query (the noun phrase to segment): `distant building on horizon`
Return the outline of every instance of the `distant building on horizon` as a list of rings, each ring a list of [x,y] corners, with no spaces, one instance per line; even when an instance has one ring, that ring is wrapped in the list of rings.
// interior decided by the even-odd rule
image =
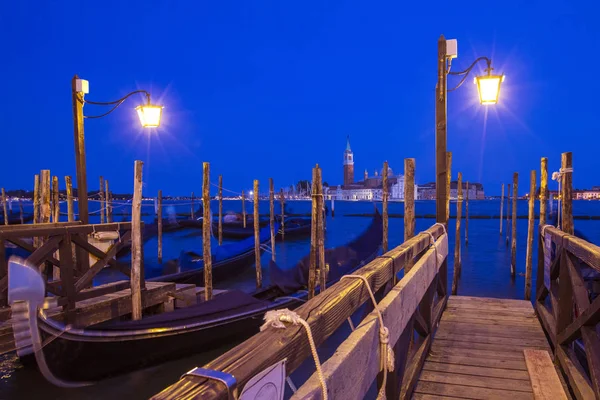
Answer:
[[[463,195],[463,199],[466,199],[468,189],[468,198],[472,200],[478,200],[485,199],[485,195],[483,185],[480,183],[472,182],[474,183],[469,182],[468,188],[466,182],[462,182]],[[436,182],[430,182],[423,185],[419,186],[419,199],[428,200],[436,200]],[[458,181],[450,181],[450,199],[457,199],[458,195]]]

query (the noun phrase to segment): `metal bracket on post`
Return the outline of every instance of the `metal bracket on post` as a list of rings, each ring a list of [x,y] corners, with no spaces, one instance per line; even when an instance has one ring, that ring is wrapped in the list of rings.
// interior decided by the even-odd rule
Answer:
[[[217,381],[223,384],[227,387],[228,395],[229,400],[237,400],[238,396],[237,389],[237,382],[236,378],[232,375],[228,373],[220,371],[197,367],[193,369],[182,375],[180,379],[182,379],[187,376],[194,376],[208,379]]]

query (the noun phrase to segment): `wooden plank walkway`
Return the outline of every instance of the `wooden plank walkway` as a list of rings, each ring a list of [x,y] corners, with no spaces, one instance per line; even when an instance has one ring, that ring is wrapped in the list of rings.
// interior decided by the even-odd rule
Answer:
[[[447,398],[490,399],[533,399],[533,390],[523,350],[528,349],[546,350],[552,353],[541,326],[529,301],[521,300],[484,298],[460,296],[451,296],[442,317],[429,354],[424,365],[414,392],[414,399]]]

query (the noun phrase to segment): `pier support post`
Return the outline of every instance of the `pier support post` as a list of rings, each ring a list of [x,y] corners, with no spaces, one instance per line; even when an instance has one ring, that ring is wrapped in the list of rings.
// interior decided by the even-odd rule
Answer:
[[[245,194],[243,190],[242,190],[241,194],[242,208],[242,214],[243,224],[243,228],[246,228],[246,223],[247,217],[246,218],[245,200]]]
[[[388,233],[389,229],[388,210],[388,163],[386,160],[383,165],[382,178],[382,197],[383,237],[382,247],[384,255],[388,250]]]
[[[518,173],[515,172],[513,175],[513,183],[512,206],[512,230],[511,253],[511,276],[514,280],[516,273],[516,250],[517,234],[516,230],[517,214],[518,185]]]
[[[405,179],[404,188],[404,242],[405,242],[414,236],[415,228],[415,169],[416,167],[414,158],[406,158],[404,161],[404,175]],[[405,274],[409,272],[413,265],[412,259],[405,264]],[[393,283],[396,284],[397,277],[395,276]]]
[[[540,183],[540,189],[539,193],[540,203],[539,227],[538,232],[538,258],[537,263],[536,286],[536,298],[538,298],[542,287],[544,284],[544,238],[542,235],[541,229],[546,223],[547,204],[548,194],[548,175],[547,158],[542,156],[541,160]]]
[[[457,195],[456,226],[455,243],[454,254],[454,266],[452,288],[452,296],[457,294],[458,283],[460,275],[461,265],[461,243],[460,238],[461,236],[460,231],[462,212],[462,173],[458,172],[457,191]]]
[[[262,274],[261,263],[260,240],[260,232],[259,209],[259,181],[254,179],[253,192],[253,196],[254,201],[253,206],[253,222],[254,228],[255,250],[255,257],[256,279],[256,288],[259,289],[262,287]]]
[[[40,223],[49,223],[51,215],[51,185],[50,170],[41,170],[40,195],[41,199],[40,208]]]
[[[38,224],[40,221],[40,175],[35,174],[34,179],[33,203],[33,224]],[[33,237],[33,244],[36,249],[40,245],[38,237]]]
[[[100,224],[103,224],[105,221],[105,204],[104,185],[104,181],[103,176],[99,176],[99,190],[98,195],[99,193],[100,209]]]
[[[318,197],[316,191],[318,176],[318,164],[312,171],[312,185],[313,189],[312,198],[311,221],[310,259],[308,282],[308,297],[309,299],[315,296],[315,290],[317,282],[317,272],[318,254],[317,245],[319,233],[318,232],[318,223],[319,215],[323,211],[319,208]]]
[[[466,186],[466,190],[465,211],[465,246],[468,246],[468,237],[469,217],[469,183],[467,180]]]
[[[326,290],[326,286],[328,271],[328,265],[325,264],[324,249],[325,208],[323,192],[322,169],[316,164],[317,172],[317,183],[316,187],[317,191],[317,195],[316,199],[318,203],[318,210],[317,241],[318,269],[320,272],[320,293]]]
[[[212,223],[210,201],[210,164],[207,162],[203,162],[203,174],[202,197],[203,219],[202,223],[203,251],[203,259],[204,289],[205,301],[212,299],[213,292],[212,287],[213,282],[212,277],[212,262],[211,241]],[[192,205],[192,219],[193,217],[193,203]],[[192,204],[193,202],[193,192],[192,194]]]
[[[76,74],[72,79],[72,104],[74,124],[74,136],[77,180],[78,202],[78,211],[79,219],[84,224],[89,224],[88,201],[87,181],[86,160],[84,134],[84,117],[83,113],[84,93],[77,91],[77,83],[78,77]],[[89,261],[88,263],[84,265],[89,265]]]
[[[162,224],[163,220],[162,215],[162,190],[158,190],[157,201],[157,240],[158,244],[157,249],[157,253],[158,263],[162,263],[162,235],[163,228]]]
[[[500,214],[500,229],[499,233],[501,237],[502,236],[503,220],[503,212],[504,194],[504,184],[502,184],[501,191],[501,195]]]
[[[105,179],[105,193],[106,213],[106,221],[107,223],[111,223],[113,222],[112,215],[112,196],[109,190],[109,181]]]
[[[222,175],[219,175],[218,188],[218,195],[219,199],[218,208],[218,243],[220,247],[222,244],[222,236],[223,204],[222,193],[223,185],[222,180]]]
[[[142,188],[142,176],[143,162],[136,159],[134,170],[134,190],[132,202],[132,237],[131,252],[132,256],[131,263],[131,289],[132,311],[132,320],[140,320],[142,317],[142,296],[141,292],[143,287],[143,262],[141,222]]]
[[[67,210],[68,222],[73,222],[74,220],[74,211],[73,196],[72,181],[71,176],[65,176],[66,191],[67,199]]]
[[[59,181],[57,176],[52,177],[52,222],[59,223],[60,216],[60,212],[59,189]]]
[[[572,177],[573,175],[572,152],[566,152],[561,154],[561,177],[562,181],[561,186],[561,217],[562,221],[558,221],[561,223],[561,229],[566,233],[572,235],[574,234],[574,228],[572,210]]]
[[[532,169],[530,179],[531,179],[530,186],[528,206],[528,232],[527,239],[526,262],[525,289],[525,300],[531,300],[532,271],[533,255],[534,222],[535,216],[534,211],[536,184],[536,171]]]
[[[8,217],[7,204],[5,190],[4,188],[1,188],[1,193],[3,210],[4,220],[4,225],[9,225]]]
[[[275,221],[274,208],[274,185],[273,178],[269,178],[269,206],[270,212],[269,216],[270,232],[270,239],[271,246],[272,260],[274,261],[276,260],[275,243],[275,234],[274,225]]]
[[[282,187],[280,190],[280,198],[281,218],[280,230],[281,232],[281,239],[284,240],[285,224],[285,201],[283,189]]]
[[[511,188],[511,184],[507,184],[507,194],[506,199],[507,197],[506,218],[506,246],[508,247],[509,243],[510,231],[510,227],[509,223],[511,211],[510,213],[511,197],[512,197]]]

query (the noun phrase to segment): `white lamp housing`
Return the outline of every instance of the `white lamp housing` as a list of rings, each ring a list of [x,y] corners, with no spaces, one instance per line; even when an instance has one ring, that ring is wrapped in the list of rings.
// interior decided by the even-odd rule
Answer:
[[[459,57],[458,56],[457,43],[457,39],[450,39],[446,40],[446,56],[451,59]]]

